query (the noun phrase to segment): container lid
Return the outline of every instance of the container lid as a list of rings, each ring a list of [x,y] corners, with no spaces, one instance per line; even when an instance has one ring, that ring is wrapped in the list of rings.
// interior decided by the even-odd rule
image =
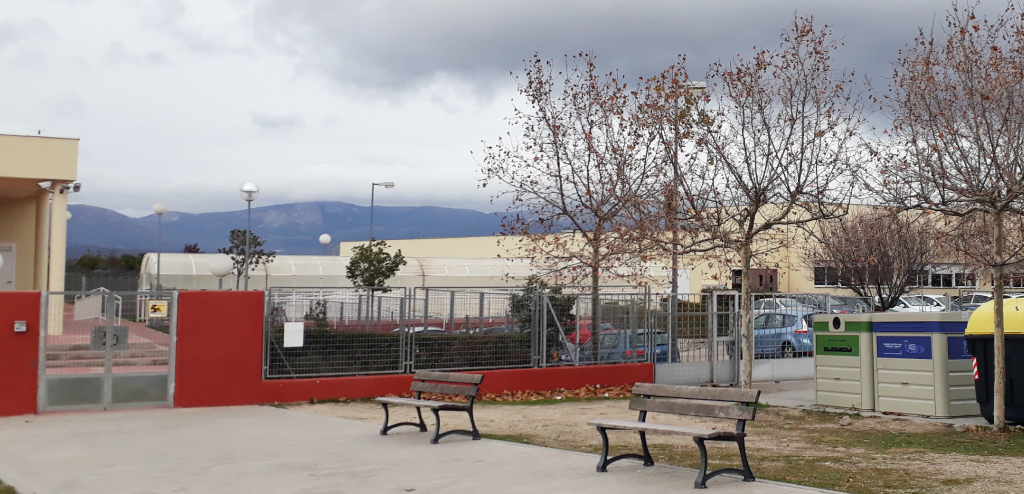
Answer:
[[[966,330],[966,334],[994,334],[994,310],[995,300],[984,303],[971,314]],[[1004,334],[1024,334],[1024,298],[1003,299],[1004,313]]]
[[[880,333],[888,332],[893,333],[940,333],[963,334],[970,316],[970,312],[951,311],[953,312],[924,312],[902,313],[885,313],[875,314],[873,320],[873,332]]]
[[[814,320],[813,329],[815,333],[858,332],[872,332],[872,321],[875,315],[872,313],[861,313],[859,314],[814,314]]]

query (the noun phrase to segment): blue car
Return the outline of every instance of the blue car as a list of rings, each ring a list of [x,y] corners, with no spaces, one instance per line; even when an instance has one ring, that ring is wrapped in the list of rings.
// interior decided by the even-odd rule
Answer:
[[[648,338],[647,330],[642,329],[637,331],[623,330],[604,330],[599,333],[599,348],[596,360],[591,342],[581,345],[578,349],[569,344],[569,348],[559,352],[559,360],[564,363],[581,362],[647,362],[649,357]],[[668,362],[669,356],[669,341],[667,333],[663,331],[653,331],[654,361],[661,363]]]
[[[798,311],[790,313],[776,312],[771,312],[759,314],[754,318],[754,346],[755,358],[762,357],[775,357],[790,358],[806,355],[813,353],[814,345],[812,329],[814,312],[806,311]],[[727,342],[727,348],[731,354],[733,342]]]

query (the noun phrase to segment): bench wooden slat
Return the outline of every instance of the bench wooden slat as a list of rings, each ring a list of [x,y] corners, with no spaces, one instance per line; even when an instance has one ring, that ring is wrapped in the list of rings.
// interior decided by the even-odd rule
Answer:
[[[723,437],[745,437],[746,433],[724,430],[704,429],[663,424],[621,420],[607,419],[609,420],[593,420],[588,422],[589,426],[602,427],[607,429],[630,430],[689,436],[709,439],[713,439]]]
[[[465,403],[455,403],[430,400],[419,400],[411,398],[391,397],[382,397],[375,400],[375,401],[392,405],[408,406],[412,406],[428,408],[435,408],[441,410],[461,410],[468,409],[469,405]]]
[[[662,399],[652,399],[637,397],[632,397],[629,404],[629,409],[639,411],[660,412],[681,415],[686,415],[739,420],[754,420],[756,409],[748,406],[705,403],[689,401]]]
[[[431,383],[415,381],[411,384],[411,390],[429,393],[437,393],[450,394],[475,397],[478,393],[478,387],[474,385],[461,385],[453,384]]]
[[[437,381],[472,384],[480,384],[485,376],[478,374],[455,373],[428,371],[417,371],[414,375],[414,379],[418,380]]]
[[[725,401],[743,403],[755,403],[759,400],[760,390],[752,389],[703,387],[668,385],[645,383],[636,383],[632,391],[634,395],[639,395],[714,401]]]

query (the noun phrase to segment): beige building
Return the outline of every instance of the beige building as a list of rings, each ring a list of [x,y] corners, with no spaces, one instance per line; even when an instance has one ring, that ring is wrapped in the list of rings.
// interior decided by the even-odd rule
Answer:
[[[66,253],[67,210],[68,194],[77,189],[78,139],[35,136],[0,135],[0,255],[4,260],[0,269],[0,290],[63,290]]]
[[[789,293],[829,293],[851,295],[851,290],[840,287],[834,268],[808,266],[803,257],[802,243],[806,241],[796,228],[791,228],[787,233],[779,233],[778,244],[786,246],[753,263],[750,275],[753,290]],[[403,254],[408,257],[514,258],[523,256],[523,250],[519,248],[520,237],[487,236],[483,237],[465,237],[386,240],[391,249],[401,249]],[[703,259],[681,256],[679,263],[680,292],[696,293],[706,288],[737,289],[740,281],[738,263],[720,259]],[[920,274],[913,292],[940,295],[946,292],[955,297],[961,289],[979,289],[977,272],[961,264],[933,263],[927,271]],[[668,287],[670,258],[651,264],[657,267],[649,274],[656,279],[654,286]],[[351,255],[352,248],[365,242],[340,242],[340,254],[345,256]]]

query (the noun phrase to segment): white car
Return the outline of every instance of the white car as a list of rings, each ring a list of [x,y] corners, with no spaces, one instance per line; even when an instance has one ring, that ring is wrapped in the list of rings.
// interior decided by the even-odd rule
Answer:
[[[939,311],[946,311],[946,306],[947,298],[942,296],[930,295],[918,295],[917,297],[921,299],[925,302]]]
[[[896,305],[888,310],[887,312],[937,312],[942,310],[942,309],[931,304],[918,296],[901,296]]]

